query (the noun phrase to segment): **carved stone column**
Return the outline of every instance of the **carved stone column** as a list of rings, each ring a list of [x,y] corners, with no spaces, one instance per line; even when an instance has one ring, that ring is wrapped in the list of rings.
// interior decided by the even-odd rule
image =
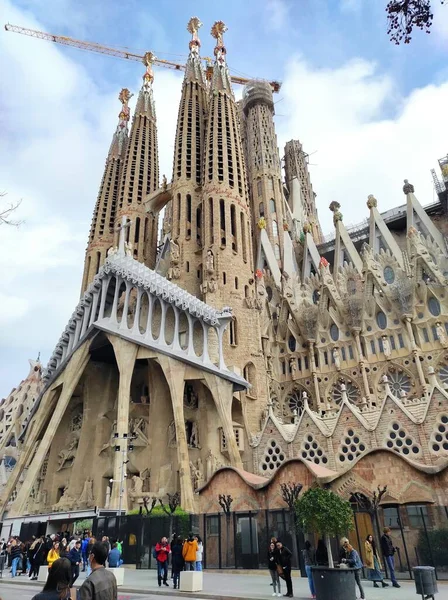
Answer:
[[[163,371],[170,389],[176,433],[178,463],[181,492],[181,504],[183,509],[188,512],[195,512],[195,505],[192,482],[190,474],[189,454],[185,426],[185,421],[183,399],[185,380],[185,364],[166,356],[159,355],[158,361]]]
[[[119,381],[117,415],[117,433],[119,438],[123,438],[123,434],[129,434],[129,415],[130,389],[133,372],[138,349],[137,345],[112,335],[107,336],[113,347],[119,371]],[[110,509],[118,509],[120,502],[120,484],[122,472],[122,463],[127,460],[127,440],[120,439],[116,445],[126,444],[125,452],[114,452],[113,476],[114,482],[111,495],[110,504]],[[127,494],[123,493],[121,505],[122,510],[127,511]],[[126,485],[124,480],[123,484],[126,491]]]

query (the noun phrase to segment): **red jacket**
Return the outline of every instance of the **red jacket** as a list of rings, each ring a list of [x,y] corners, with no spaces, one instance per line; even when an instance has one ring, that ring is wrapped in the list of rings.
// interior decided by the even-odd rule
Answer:
[[[163,562],[167,561],[170,551],[170,546],[171,545],[167,544],[163,547],[159,541],[156,545],[155,550],[157,554],[157,559],[159,562]]]

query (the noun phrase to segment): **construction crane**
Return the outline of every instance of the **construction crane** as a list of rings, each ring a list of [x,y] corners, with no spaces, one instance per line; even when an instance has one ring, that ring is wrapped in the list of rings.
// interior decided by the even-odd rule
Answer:
[[[136,61],[145,62],[145,56],[128,51],[102,45],[94,42],[90,42],[79,40],[66,36],[61,36],[6,23],[5,30],[36,38],[41,39],[91,52],[112,56],[123,59]],[[185,71],[185,65],[154,57],[154,64],[160,66],[176,70]],[[207,62],[206,69],[206,77],[210,81],[213,71],[213,67],[211,63],[211,59],[208,57],[203,59]],[[244,85],[248,83],[250,79],[232,75],[230,80],[234,83]],[[275,81],[270,82],[273,92],[279,92],[282,83]]]

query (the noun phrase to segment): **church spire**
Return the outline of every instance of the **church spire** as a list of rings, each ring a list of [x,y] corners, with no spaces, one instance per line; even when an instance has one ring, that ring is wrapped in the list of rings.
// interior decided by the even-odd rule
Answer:
[[[227,92],[233,96],[230,75],[226,62],[226,49],[223,40],[223,34],[227,31],[227,27],[223,21],[216,21],[211,28],[211,34],[216,40],[216,44],[214,50],[215,61],[213,71],[212,81],[211,85],[212,91],[223,91]]]
[[[156,116],[152,85],[154,78],[152,67],[155,57],[153,53],[147,52],[144,57],[143,61],[146,67],[141,88],[138,97],[130,133],[126,156],[123,167],[118,211],[115,224],[117,225],[124,214],[132,221],[127,233],[127,241],[132,249],[132,255],[136,259],[153,269],[155,263],[158,227],[158,215],[145,213],[144,198],[158,188],[159,182],[158,149],[157,138]]]
[[[117,204],[122,166],[128,143],[128,124],[130,117],[130,111],[128,103],[132,95],[127,88],[123,88],[118,97],[122,105],[119,115],[119,121],[111,143],[94,211],[86,253],[81,293],[83,294],[106,259],[107,252],[113,243],[115,216]]]
[[[189,43],[189,50],[190,50],[186,65],[184,82],[189,81],[198,83],[205,86],[206,82],[205,75],[201,62],[200,55],[201,42],[198,36],[198,30],[203,25],[198,17],[191,17],[187,25],[187,29],[192,36],[192,38]]]

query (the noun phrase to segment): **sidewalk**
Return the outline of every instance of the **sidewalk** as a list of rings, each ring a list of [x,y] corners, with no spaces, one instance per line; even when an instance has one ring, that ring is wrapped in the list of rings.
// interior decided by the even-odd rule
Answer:
[[[204,587],[202,592],[186,593],[174,590],[170,581],[170,587],[158,588],[156,570],[138,570],[125,568],[124,585],[119,588],[119,593],[148,594],[167,596],[185,596],[198,599],[229,600],[241,599],[256,600],[266,599],[272,596],[271,578],[268,573],[258,572],[251,574],[233,574],[222,571],[216,573],[204,571]],[[374,589],[371,582],[362,581],[365,590],[366,600],[385,600],[385,594],[392,600],[410,600],[416,596],[414,581],[406,581],[400,582],[401,588]],[[307,579],[299,577],[296,571],[293,577],[294,597],[300,600],[310,599]],[[1,594],[1,582],[10,583],[30,584],[38,589],[42,589],[42,583],[30,582],[27,577],[18,577],[13,580],[5,569],[3,580],[0,579],[0,596]],[[448,582],[439,582],[439,592],[435,600],[448,600]],[[81,573],[76,585],[81,585],[86,573]],[[282,594],[286,591],[283,583]]]

